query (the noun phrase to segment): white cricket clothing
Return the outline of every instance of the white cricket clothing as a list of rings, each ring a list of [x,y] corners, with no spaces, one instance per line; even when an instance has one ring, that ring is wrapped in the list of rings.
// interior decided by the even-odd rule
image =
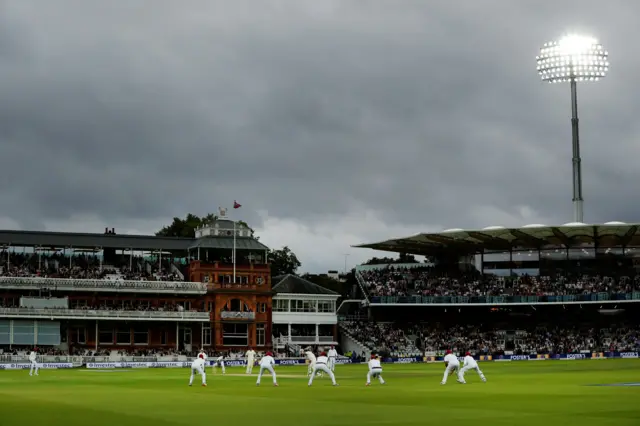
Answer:
[[[449,354],[444,357],[444,362],[448,364],[448,365],[452,365],[453,364],[459,367],[459,363],[460,364],[458,357],[453,354]]]
[[[312,374],[312,372],[316,363],[316,356],[310,351],[306,351],[308,352],[305,352],[306,357],[309,361],[308,368],[308,375]]]
[[[28,375],[32,376],[33,374],[38,375],[39,367],[39,366],[37,362],[37,354],[35,351],[31,351],[29,355],[29,359],[31,364],[30,370],[30,374]]]
[[[204,369],[205,363],[205,359],[202,357],[198,357],[192,362],[191,369],[191,374],[189,384],[190,387],[193,383],[194,377],[196,373],[200,374],[202,379],[202,384],[206,386],[206,374]]]
[[[273,357],[268,355],[266,356],[264,356],[260,361],[260,366],[263,367],[271,366],[275,365],[275,361]]]
[[[480,377],[483,382],[486,382],[486,379],[483,373],[479,368],[478,364],[473,357],[469,356],[465,356],[464,360],[464,364],[458,373],[458,381],[461,383],[466,383],[464,376],[467,371],[471,370],[475,370]]]
[[[463,367],[469,367],[469,369],[473,369],[477,367],[478,366],[476,360],[471,356],[468,355],[464,357],[463,363]]]
[[[254,350],[251,349],[247,351],[245,355],[247,359],[247,363],[246,374],[251,374],[254,366],[255,360],[255,356],[256,354]]]
[[[260,385],[261,378],[265,370],[271,374],[274,385],[277,385],[277,379],[276,374],[273,368],[275,364],[275,359],[271,356],[268,355],[263,357],[260,361],[260,368],[257,380],[256,385]]]
[[[226,374],[225,364],[224,361],[224,356],[219,356],[216,360],[212,367],[212,368],[219,367],[221,368],[223,374]]]
[[[311,373],[309,380],[308,386],[311,386],[315,377],[318,372],[323,372],[329,375],[333,385],[335,386],[337,385],[334,374],[329,368],[327,364],[328,360],[327,356],[320,356],[314,364],[313,370],[312,368]]]
[[[368,363],[369,370],[367,374],[367,379],[366,383],[369,385],[372,377],[377,378],[381,384],[386,384],[382,376],[382,367],[379,359],[371,359]]]
[[[334,349],[330,349],[328,352],[329,363],[329,367],[333,372],[335,369],[335,364],[337,356],[338,355],[336,350]]]
[[[460,363],[457,357],[453,354],[449,354],[445,356],[444,360],[447,364],[441,384],[446,384],[449,375],[452,374],[460,369]]]

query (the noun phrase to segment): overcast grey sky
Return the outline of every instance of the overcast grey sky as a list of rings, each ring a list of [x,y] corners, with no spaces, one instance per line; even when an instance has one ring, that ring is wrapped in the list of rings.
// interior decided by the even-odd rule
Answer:
[[[636,201],[640,169],[638,76],[640,72],[638,49],[640,2],[624,1],[422,0],[226,0],[74,0],[0,0],[0,228],[101,232],[108,225],[123,233],[152,233],[176,215],[203,214],[238,200],[243,206],[237,217],[255,226],[264,243],[276,248],[287,244],[300,256],[305,271],[320,272],[344,266],[344,253],[350,253],[349,266],[374,254],[349,245],[445,228],[535,223],[556,224],[571,221],[571,152],[569,87],[540,83],[535,70],[535,57],[541,44],[571,31],[597,36],[611,54],[611,71],[604,81],[579,86],[586,222],[640,221],[640,206]]]

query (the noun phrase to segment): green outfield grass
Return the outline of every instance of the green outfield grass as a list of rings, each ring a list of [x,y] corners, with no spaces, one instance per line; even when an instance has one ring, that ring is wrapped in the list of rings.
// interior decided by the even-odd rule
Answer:
[[[440,386],[443,364],[384,365],[387,385],[382,386],[375,382],[368,389],[365,385],[366,365],[337,366],[336,373],[340,386],[334,389],[327,378],[319,378],[311,389],[307,387],[304,367],[278,367],[280,388],[272,387],[270,377],[264,377],[262,387],[255,387],[255,377],[242,376],[243,368],[228,368],[226,376],[208,373],[208,388],[201,388],[197,377],[192,388],[187,386],[189,371],[185,369],[125,370],[100,372],[83,369],[69,370],[42,370],[39,377],[29,377],[27,371],[0,371],[0,426],[38,425],[43,426],[216,425],[256,424],[261,426],[370,425],[508,425],[512,426],[593,425],[640,426],[640,387],[599,387],[586,385],[640,382],[640,360],[588,360],[497,363],[481,363],[489,382],[482,383],[473,371],[467,375],[468,385],[459,385],[453,377],[446,386]]]

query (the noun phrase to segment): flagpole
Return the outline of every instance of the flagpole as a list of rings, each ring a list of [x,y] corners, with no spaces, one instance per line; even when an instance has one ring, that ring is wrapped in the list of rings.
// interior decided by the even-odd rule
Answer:
[[[233,250],[232,254],[233,268],[233,283],[236,284],[236,222],[237,221],[233,220]]]

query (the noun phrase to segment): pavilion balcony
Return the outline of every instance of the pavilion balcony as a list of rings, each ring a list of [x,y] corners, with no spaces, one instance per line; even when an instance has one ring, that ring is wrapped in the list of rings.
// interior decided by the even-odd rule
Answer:
[[[209,288],[213,290],[225,291],[230,292],[235,292],[239,291],[254,292],[264,291],[267,292],[271,290],[264,285],[251,284],[243,283],[220,283],[217,282],[213,283],[208,283]]]
[[[29,319],[62,320],[99,320],[136,321],[164,321],[187,322],[209,322],[210,317],[208,312],[174,311],[140,311],[96,310],[68,309],[45,309],[23,308],[0,308],[0,318]]]
[[[82,279],[45,278],[35,277],[0,277],[0,289],[27,290],[53,289],[61,291],[105,292],[126,293],[182,294],[203,295],[207,293],[207,286],[203,283],[187,282],[165,281],[157,281]]]
[[[222,311],[220,314],[222,320],[238,320],[251,321],[255,320],[255,312],[250,312],[230,311]]]
[[[336,344],[334,336],[289,336],[289,342],[293,343],[302,344],[319,344],[323,343],[328,344]]]

